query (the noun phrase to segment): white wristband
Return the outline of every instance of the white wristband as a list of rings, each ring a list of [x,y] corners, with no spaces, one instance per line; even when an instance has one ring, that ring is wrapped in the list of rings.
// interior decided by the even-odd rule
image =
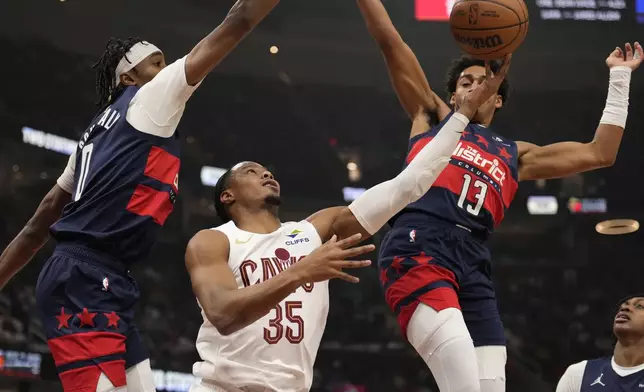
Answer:
[[[618,66],[610,69],[609,89],[605,108],[599,124],[606,124],[613,125],[625,128],[628,114],[629,98],[630,84],[632,69],[625,66]]]

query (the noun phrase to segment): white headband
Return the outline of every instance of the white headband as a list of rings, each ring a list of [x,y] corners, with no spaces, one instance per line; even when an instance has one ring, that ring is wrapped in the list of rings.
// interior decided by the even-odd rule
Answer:
[[[142,61],[149,56],[157,52],[162,53],[161,50],[154,45],[146,41],[142,41],[135,44],[124,56],[120,61],[116,69],[114,85],[116,88],[120,83],[120,76],[128,72],[138,65]]]

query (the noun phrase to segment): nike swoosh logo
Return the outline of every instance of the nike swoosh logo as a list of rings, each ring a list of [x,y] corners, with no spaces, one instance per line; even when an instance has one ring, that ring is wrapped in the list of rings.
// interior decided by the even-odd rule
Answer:
[[[239,239],[236,239],[235,243],[238,244],[244,244],[249,242],[253,237],[253,235],[251,235],[248,239],[244,241]]]

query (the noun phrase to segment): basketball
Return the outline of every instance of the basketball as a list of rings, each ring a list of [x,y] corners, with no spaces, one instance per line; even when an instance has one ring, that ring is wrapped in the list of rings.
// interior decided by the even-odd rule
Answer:
[[[486,60],[498,59],[516,50],[524,40],[527,34],[529,23],[528,10],[523,0],[458,0],[451,11],[450,19],[451,31],[460,48],[474,58]]]

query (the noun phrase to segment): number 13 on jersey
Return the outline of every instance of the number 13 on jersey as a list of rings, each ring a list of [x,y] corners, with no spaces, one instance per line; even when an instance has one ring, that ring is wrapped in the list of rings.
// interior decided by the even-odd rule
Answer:
[[[460,196],[457,203],[458,207],[464,209],[469,213],[475,216],[478,216],[484,203],[488,188],[488,184],[476,178],[472,184],[472,176],[466,173],[463,175],[464,181]],[[473,196],[476,201],[475,203],[466,203],[468,194],[471,188],[475,188],[472,190],[475,192]]]

